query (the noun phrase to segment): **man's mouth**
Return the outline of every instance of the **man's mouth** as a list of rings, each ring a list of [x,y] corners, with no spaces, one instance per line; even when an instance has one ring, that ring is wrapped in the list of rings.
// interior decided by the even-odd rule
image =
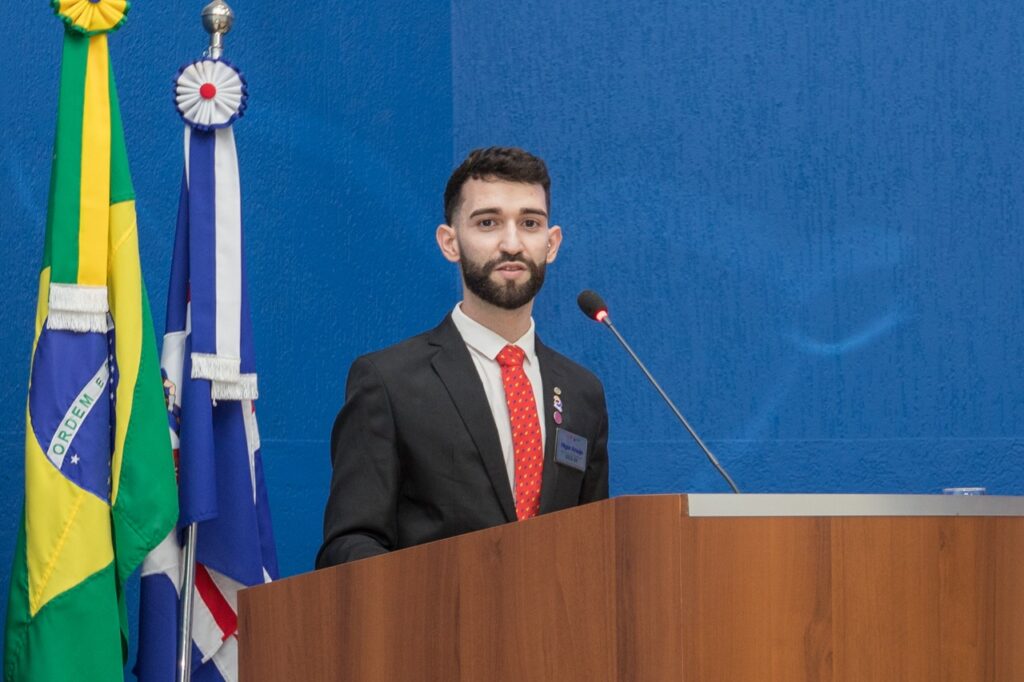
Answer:
[[[501,280],[508,282],[517,281],[521,277],[523,273],[528,272],[529,268],[523,263],[519,262],[505,262],[495,267],[493,270]]]

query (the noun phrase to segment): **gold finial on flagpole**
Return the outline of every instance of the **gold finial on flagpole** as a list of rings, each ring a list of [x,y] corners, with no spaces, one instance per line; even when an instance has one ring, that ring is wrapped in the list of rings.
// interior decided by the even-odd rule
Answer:
[[[223,52],[223,36],[231,30],[234,20],[234,14],[228,4],[222,0],[213,0],[202,9],[201,16],[204,28],[210,35],[210,43],[207,53],[210,58],[219,59]]]

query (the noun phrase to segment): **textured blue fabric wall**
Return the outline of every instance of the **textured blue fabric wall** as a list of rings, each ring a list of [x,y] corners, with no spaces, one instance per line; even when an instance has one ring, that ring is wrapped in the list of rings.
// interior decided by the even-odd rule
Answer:
[[[250,109],[237,126],[262,396],[259,406],[264,456],[284,574],[310,569],[329,475],[327,437],[353,357],[433,325],[457,298],[457,276],[436,253],[431,233],[440,216],[440,193],[451,166],[475,145],[518,143],[547,157],[554,175],[554,212],[568,239],[536,311],[543,338],[593,368],[606,382],[612,421],[613,493],[725,489],[607,333],[577,313],[574,294],[588,285],[606,293],[614,318],[742,486],[751,491],[936,491],[945,485],[978,484],[998,493],[1024,494],[1024,405],[1018,385],[1024,375],[1024,296],[1018,279],[1022,253],[1022,107],[1024,7],[1003,2],[795,3],[786,0],[622,3],[575,0],[509,3],[329,2],[292,21],[281,5],[239,2],[227,53],[250,79]],[[0,110],[0,170],[7,195],[0,208],[0,288],[0,574],[5,586],[21,501],[23,405],[56,103],[60,28],[43,4],[7,15],[2,49],[6,98]],[[170,101],[170,77],[205,44],[195,3],[138,3],[112,44],[138,197],[143,264],[160,333],[181,164],[181,127]]]
[[[867,491],[938,492],[944,485],[984,485],[992,492],[1024,493],[1022,257],[1022,60],[1019,49],[1024,11],[1018,3],[941,0],[908,3],[745,1],[611,3],[574,0],[453,4],[454,151],[496,141],[534,148],[547,157],[555,175],[553,216],[564,225],[566,241],[537,315],[542,334],[598,371],[605,381],[611,412],[614,493],[726,489],[611,337],[573,311],[572,296],[586,285],[605,291],[615,319],[740,484],[750,491]]]

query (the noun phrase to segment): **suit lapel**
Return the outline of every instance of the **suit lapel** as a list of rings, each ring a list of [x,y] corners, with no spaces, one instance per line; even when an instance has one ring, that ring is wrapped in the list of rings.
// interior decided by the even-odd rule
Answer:
[[[551,403],[556,385],[565,391],[565,384],[560,367],[554,354],[536,338],[535,351],[539,362],[542,381],[541,401],[538,406],[539,418],[544,419],[545,429],[544,464],[542,475],[542,482],[540,506],[540,513],[547,513],[556,499],[556,490],[558,474],[555,458],[556,431],[558,427],[553,418],[554,409]]]
[[[516,521],[515,505],[498,434],[484,389],[465,343],[449,315],[442,324],[432,332],[429,342],[439,347],[439,352],[432,358],[432,366],[445,385],[466,428],[475,444],[507,520]]]

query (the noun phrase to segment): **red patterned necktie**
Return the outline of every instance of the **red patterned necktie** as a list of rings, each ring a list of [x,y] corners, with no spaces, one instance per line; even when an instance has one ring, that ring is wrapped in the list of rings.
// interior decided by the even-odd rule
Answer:
[[[506,345],[499,353],[496,358],[499,363],[509,412],[514,453],[516,510],[519,521],[538,515],[544,454],[535,397],[532,386],[522,366],[526,353],[515,345]]]

